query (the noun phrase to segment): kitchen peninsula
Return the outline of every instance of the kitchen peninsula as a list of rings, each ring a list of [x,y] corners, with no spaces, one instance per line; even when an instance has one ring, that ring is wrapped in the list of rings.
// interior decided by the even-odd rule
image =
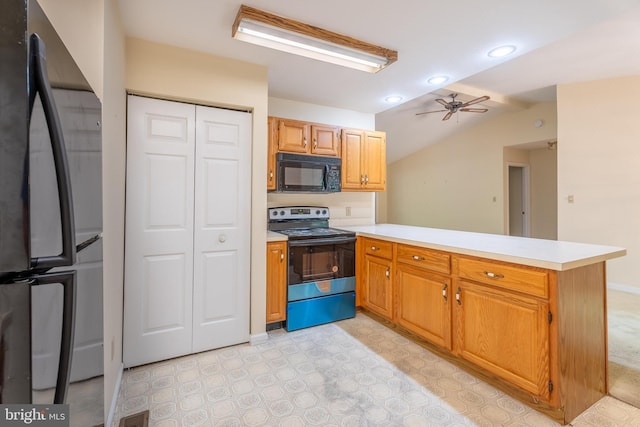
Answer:
[[[357,304],[403,334],[407,333],[455,363],[540,411],[563,423],[568,423],[607,393],[606,261],[626,254],[625,248],[389,224],[345,228],[357,233]]]

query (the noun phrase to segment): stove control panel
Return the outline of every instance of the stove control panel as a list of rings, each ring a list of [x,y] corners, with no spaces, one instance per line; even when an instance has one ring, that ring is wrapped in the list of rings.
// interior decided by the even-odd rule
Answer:
[[[306,207],[296,206],[294,207],[290,206],[286,207],[268,208],[268,217],[270,221],[280,220],[303,219],[324,219],[328,220],[330,218],[329,207]]]

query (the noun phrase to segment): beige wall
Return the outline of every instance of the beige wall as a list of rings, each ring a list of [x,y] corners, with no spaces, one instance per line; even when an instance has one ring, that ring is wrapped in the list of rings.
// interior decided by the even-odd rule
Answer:
[[[102,114],[103,148],[103,245],[104,271],[103,275],[104,311],[104,331],[105,371],[104,381],[105,393],[105,411],[112,414],[112,406],[116,404],[118,382],[122,367],[122,320],[123,298],[124,246],[125,182],[126,146],[125,40],[124,33],[120,19],[117,0],[105,0],[104,17],[105,34],[104,41],[104,90]]]
[[[353,225],[365,225],[375,223],[375,193],[369,192],[342,192],[329,194],[285,194],[269,193],[267,197],[268,201],[268,207],[287,206],[301,206],[308,205],[329,207],[331,216],[330,225],[334,227]],[[375,116],[371,114],[293,101],[270,97],[268,106],[269,115],[279,117],[354,128],[369,129],[375,129]]]
[[[526,110],[502,114],[488,121],[441,141],[388,166],[387,207],[387,222],[432,227],[502,234],[505,230],[504,163],[503,147],[556,139],[556,112],[555,103],[540,103]],[[539,129],[532,126],[536,119],[544,119],[545,125]]]
[[[251,270],[251,334],[255,336],[265,332],[266,304],[266,220],[267,211],[266,184],[267,121],[268,92],[266,67],[214,56],[202,53],[149,42],[137,39],[127,39],[126,64],[126,86],[129,91],[139,94],[206,105],[231,107],[252,110],[253,117],[252,179]]]
[[[640,104],[634,101],[640,94],[640,75],[590,82],[562,85],[558,87],[558,219],[558,239],[627,247],[627,256],[607,262],[607,273],[610,282],[640,288],[640,195]],[[567,202],[570,195],[574,196],[574,203]]]
[[[531,237],[555,240],[557,236],[557,150],[551,150],[547,148],[540,148],[542,149],[531,150],[529,156],[529,161],[531,177],[530,189],[531,207],[531,215],[530,220],[531,224]]]

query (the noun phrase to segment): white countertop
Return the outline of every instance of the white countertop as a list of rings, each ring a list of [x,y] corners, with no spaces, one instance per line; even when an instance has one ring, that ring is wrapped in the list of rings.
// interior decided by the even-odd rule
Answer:
[[[430,228],[391,224],[378,224],[366,226],[340,227],[342,229],[353,231],[359,235],[387,240],[461,254],[475,256],[560,271],[568,270],[623,256],[626,254],[626,248],[559,241],[538,239]]]
[[[267,242],[283,241],[287,241],[288,237],[286,235],[268,230],[267,233]]]

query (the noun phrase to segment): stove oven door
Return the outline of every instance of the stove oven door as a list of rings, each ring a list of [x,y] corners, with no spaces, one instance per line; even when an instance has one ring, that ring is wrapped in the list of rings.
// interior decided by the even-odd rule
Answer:
[[[335,279],[355,277],[355,237],[338,237],[336,238],[317,238],[297,240],[289,240],[289,254],[287,280],[288,287],[311,282],[323,282]]]

